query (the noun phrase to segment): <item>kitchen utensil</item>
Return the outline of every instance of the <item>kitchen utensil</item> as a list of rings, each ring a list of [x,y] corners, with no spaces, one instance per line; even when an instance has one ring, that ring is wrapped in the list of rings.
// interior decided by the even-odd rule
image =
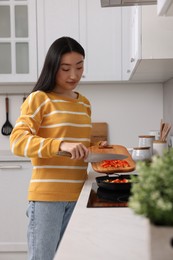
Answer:
[[[162,136],[163,124],[163,119],[161,119],[160,124],[160,140]]]
[[[93,170],[97,172],[102,173],[110,174],[122,172],[129,172],[134,170],[136,166],[136,164],[132,158],[126,147],[119,145],[112,145],[110,146],[105,147],[93,146],[89,147],[89,150],[94,153],[108,153],[121,154],[126,156],[125,161],[127,161],[129,165],[130,166],[125,168],[123,167],[106,167],[108,168],[103,167],[101,162],[95,162],[91,163]]]
[[[95,153],[89,152],[88,156],[85,160],[85,162],[100,162],[104,160],[122,160],[126,158],[127,158],[127,156],[123,154],[105,153]],[[69,152],[63,151],[59,151],[58,154],[60,156],[64,156],[71,157],[71,153]]]
[[[158,140],[165,141],[167,140],[167,137],[171,129],[171,124],[163,122],[162,118],[161,120],[160,127],[160,139]]]
[[[99,187],[104,189],[117,191],[119,192],[130,191],[132,184],[131,179],[131,175],[122,174],[109,177],[111,176],[106,176],[96,177],[96,180],[97,184]],[[109,181],[116,180],[118,179],[122,180],[125,179],[129,181],[130,182],[122,183],[113,183]],[[134,175],[132,176],[136,176],[138,175]]]
[[[170,124],[166,124],[166,122],[163,130],[162,139],[160,140],[165,141],[166,141],[168,135],[171,129],[171,125]]]
[[[6,110],[6,121],[2,127],[1,131],[2,135],[8,136],[9,135],[10,135],[13,129],[13,127],[9,121],[8,117],[9,107],[9,100],[7,96],[5,100]]]

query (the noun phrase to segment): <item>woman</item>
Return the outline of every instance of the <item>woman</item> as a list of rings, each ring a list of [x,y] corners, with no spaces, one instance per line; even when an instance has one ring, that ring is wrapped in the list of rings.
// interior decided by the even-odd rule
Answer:
[[[21,113],[11,134],[10,139],[11,150],[16,155],[30,157],[33,167],[32,176],[29,187],[28,194],[29,205],[27,211],[27,215],[29,219],[28,230],[28,260],[52,260],[65,230],[76,203],[83,185],[87,177],[87,164],[84,160],[88,154],[88,147],[90,146],[91,124],[91,110],[89,100],[75,90],[83,74],[85,53],[81,45],[75,40],[69,37],[63,37],[56,40],[49,48],[41,74],[32,92],[26,99],[21,108]],[[71,153],[71,158],[59,156],[57,151],[67,151]]]

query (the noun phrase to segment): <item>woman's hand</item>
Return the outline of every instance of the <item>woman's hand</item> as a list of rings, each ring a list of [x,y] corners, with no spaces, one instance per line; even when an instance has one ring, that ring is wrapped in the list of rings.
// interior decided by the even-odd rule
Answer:
[[[62,151],[66,151],[71,153],[71,159],[79,160],[83,158],[85,160],[87,158],[88,154],[88,148],[81,143],[74,143],[62,142],[60,146],[60,150]]]

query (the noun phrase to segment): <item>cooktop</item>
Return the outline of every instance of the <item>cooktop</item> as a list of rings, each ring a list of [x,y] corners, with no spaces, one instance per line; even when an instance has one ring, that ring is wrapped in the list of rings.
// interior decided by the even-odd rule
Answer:
[[[95,181],[92,185],[88,200],[87,205],[88,208],[107,207],[128,207],[128,201],[130,194],[130,192],[119,192],[108,190],[98,187],[97,183]]]

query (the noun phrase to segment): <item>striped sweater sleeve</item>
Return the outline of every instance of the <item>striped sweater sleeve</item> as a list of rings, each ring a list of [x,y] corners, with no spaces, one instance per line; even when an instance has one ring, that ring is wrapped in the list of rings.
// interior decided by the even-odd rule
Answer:
[[[53,96],[47,94],[41,91],[37,91],[29,95],[21,107],[21,116],[17,119],[16,124],[10,136],[10,143],[11,149],[14,154],[19,156],[23,156],[31,158],[50,158],[56,156],[59,149],[60,144],[63,140],[69,141],[67,136],[67,140],[66,140],[67,130],[80,136],[81,132],[79,125],[85,129],[90,129],[85,133],[86,138],[79,138],[79,141],[83,141],[86,146],[89,146],[90,130],[91,130],[90,117],[91,113],[90,109],[90,105],[87,99],[83,96],[83,100],[76,105],[76,103],[70,102],[63,100],[58,100]],[[76,123],[77,118],[81,118],[82,124]],[[78,134],[75,128],[75,126],[78,126]],[[82,111],[78,111],[82,106]]]
[[[51,157],[55,155],[59,149],[60,142],[54,138],[45,138],[37,135],[41,124],[43,119],[44,109],[46,105],[49,101],[49,98],[45,98],[45,95],[40,95],[40,92],[34,92],[26,99],[21,108],[21,116],[17,119],[16,124],[10,136],[10,144],[12,152],[16,155],[21,156],[33,158],[36,157],[43,157],[47,158]]]

